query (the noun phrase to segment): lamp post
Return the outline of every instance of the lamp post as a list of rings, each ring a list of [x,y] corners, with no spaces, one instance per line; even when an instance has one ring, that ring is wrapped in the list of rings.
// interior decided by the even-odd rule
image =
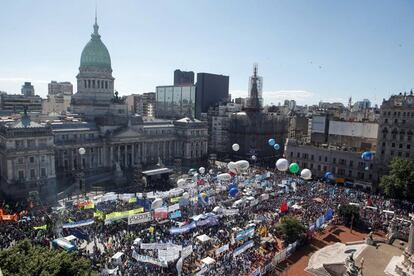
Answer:
[[[85,148],[82,147],[78,149],[78,152],[80,156],[80,163],[79,170],[77,173],[77,179],[79,192],[78,195],[79,197],[79,193],[83,191],[84,189],[86,192],[86,187],[84,179],[83,162],[82,158],[85,154],[86,152]]]

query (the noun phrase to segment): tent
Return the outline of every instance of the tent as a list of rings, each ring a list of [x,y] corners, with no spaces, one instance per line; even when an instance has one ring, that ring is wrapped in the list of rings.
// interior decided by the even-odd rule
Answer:
[[[74,235],[70,235],[64,238],[64,239],[68,241],[69,242],[71,242],[77,239]]]
[[[215,264],[215,260],[214,259],[210,257],[207,257],[201,260],[204,264],[209,265],[213,264],[214,262]]]
[[[210,239],[210,237],[205,234],[198,236],[197,239],[204,243],[205,242],[209,241]]]
[[[121,264],[122,262],[122,256],[125,254],[122,252],[118,252],[114,254],[111,259],[112,259],[112,262],[116,264]]]

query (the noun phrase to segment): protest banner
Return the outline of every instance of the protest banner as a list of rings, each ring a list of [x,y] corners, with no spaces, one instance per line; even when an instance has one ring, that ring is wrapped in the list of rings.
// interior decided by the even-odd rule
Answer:
[[[147,212],[143,213],[131,215],[128,216],[128,224],[131,225],[136,224],[143,223],[147,222],[152,221],[152,215],[150,212]]]
[[[229,250],[229,244],[226,244],[220,247],[221,248],[216,249],[215,254],[216,255],[218,255],[228,250]]]

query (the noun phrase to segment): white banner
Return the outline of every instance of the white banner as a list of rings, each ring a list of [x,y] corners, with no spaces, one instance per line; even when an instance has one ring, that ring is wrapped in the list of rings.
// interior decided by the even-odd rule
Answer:
[[[135,259],[139,262],[151,263],[155,265],[157,265],[163,267],[168,267],[168,265],[167,263],[151,257],[149,256],[140,255],[133,251],[132,257]]]
[[[170,206],[168,206],[168,212],[173,212],[180,209],[180,207],[178,203]]]
[[[239,209],[223,209],[222,212],[224,216],[230,216],[239,214]]]
[[[175,249],[171,250],[171,249],[166,250],[163,249],[159,250],[158,251],[158,258],[160,261],[167,262],[174,261],[180,257],[180,251]]]
[[[140,248],[144,250],[174,250],[181,251],[182,249],[182,247],[183,246],[170,243],[141,243],[141,244]]]
[[[229,244],[226,244],[220,247],[221,248],[216,249],[215,254],[218,255],[228,250],[229,250]]]
[[[183,260],[184,259],[190,255],[192,254],[193,250],[192,245],[187,245],[189,246],[184,247],[181,252],[181,256]]]
[[[152,214],[149,212],[144,213],[131,215],[128,216],[128,224],[130,225],[134,224],[143,223],[147,222],[152,221]]]

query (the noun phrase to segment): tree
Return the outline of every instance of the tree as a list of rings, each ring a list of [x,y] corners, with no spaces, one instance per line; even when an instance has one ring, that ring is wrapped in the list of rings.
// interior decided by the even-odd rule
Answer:
[[[359,214],[359,207],[358,207],[354,205],[341,205],[339,208],[338,213],[340,217],[343,221],[346,226],[350,226],[352,222],[355,225],[359,219],[360,215]]]
[[[389,174],[381,177],[379,186],[388,197],[392,198],[414,200],[414,165],[412,161],[403,159],[396,158],[391,161],[389,165]]]
[[[307,231],[306,227],[295,218],[288,216],[286,216],[281,218],[280,222],[277,227],[280,232],[282,233],[284,240],[288,243],[292,243],[302,237],[302,235]]]
[[[91,265],[90,261],[82,257],[78,257],[75,253],[69,253],[65,251],[55,250],[50,250],[49,248],[38,246],[34,246],[29,240],[25,240],[18,243],[13,247],[0,251],[1,268],[4,275],[69,275],[92,275]]]

